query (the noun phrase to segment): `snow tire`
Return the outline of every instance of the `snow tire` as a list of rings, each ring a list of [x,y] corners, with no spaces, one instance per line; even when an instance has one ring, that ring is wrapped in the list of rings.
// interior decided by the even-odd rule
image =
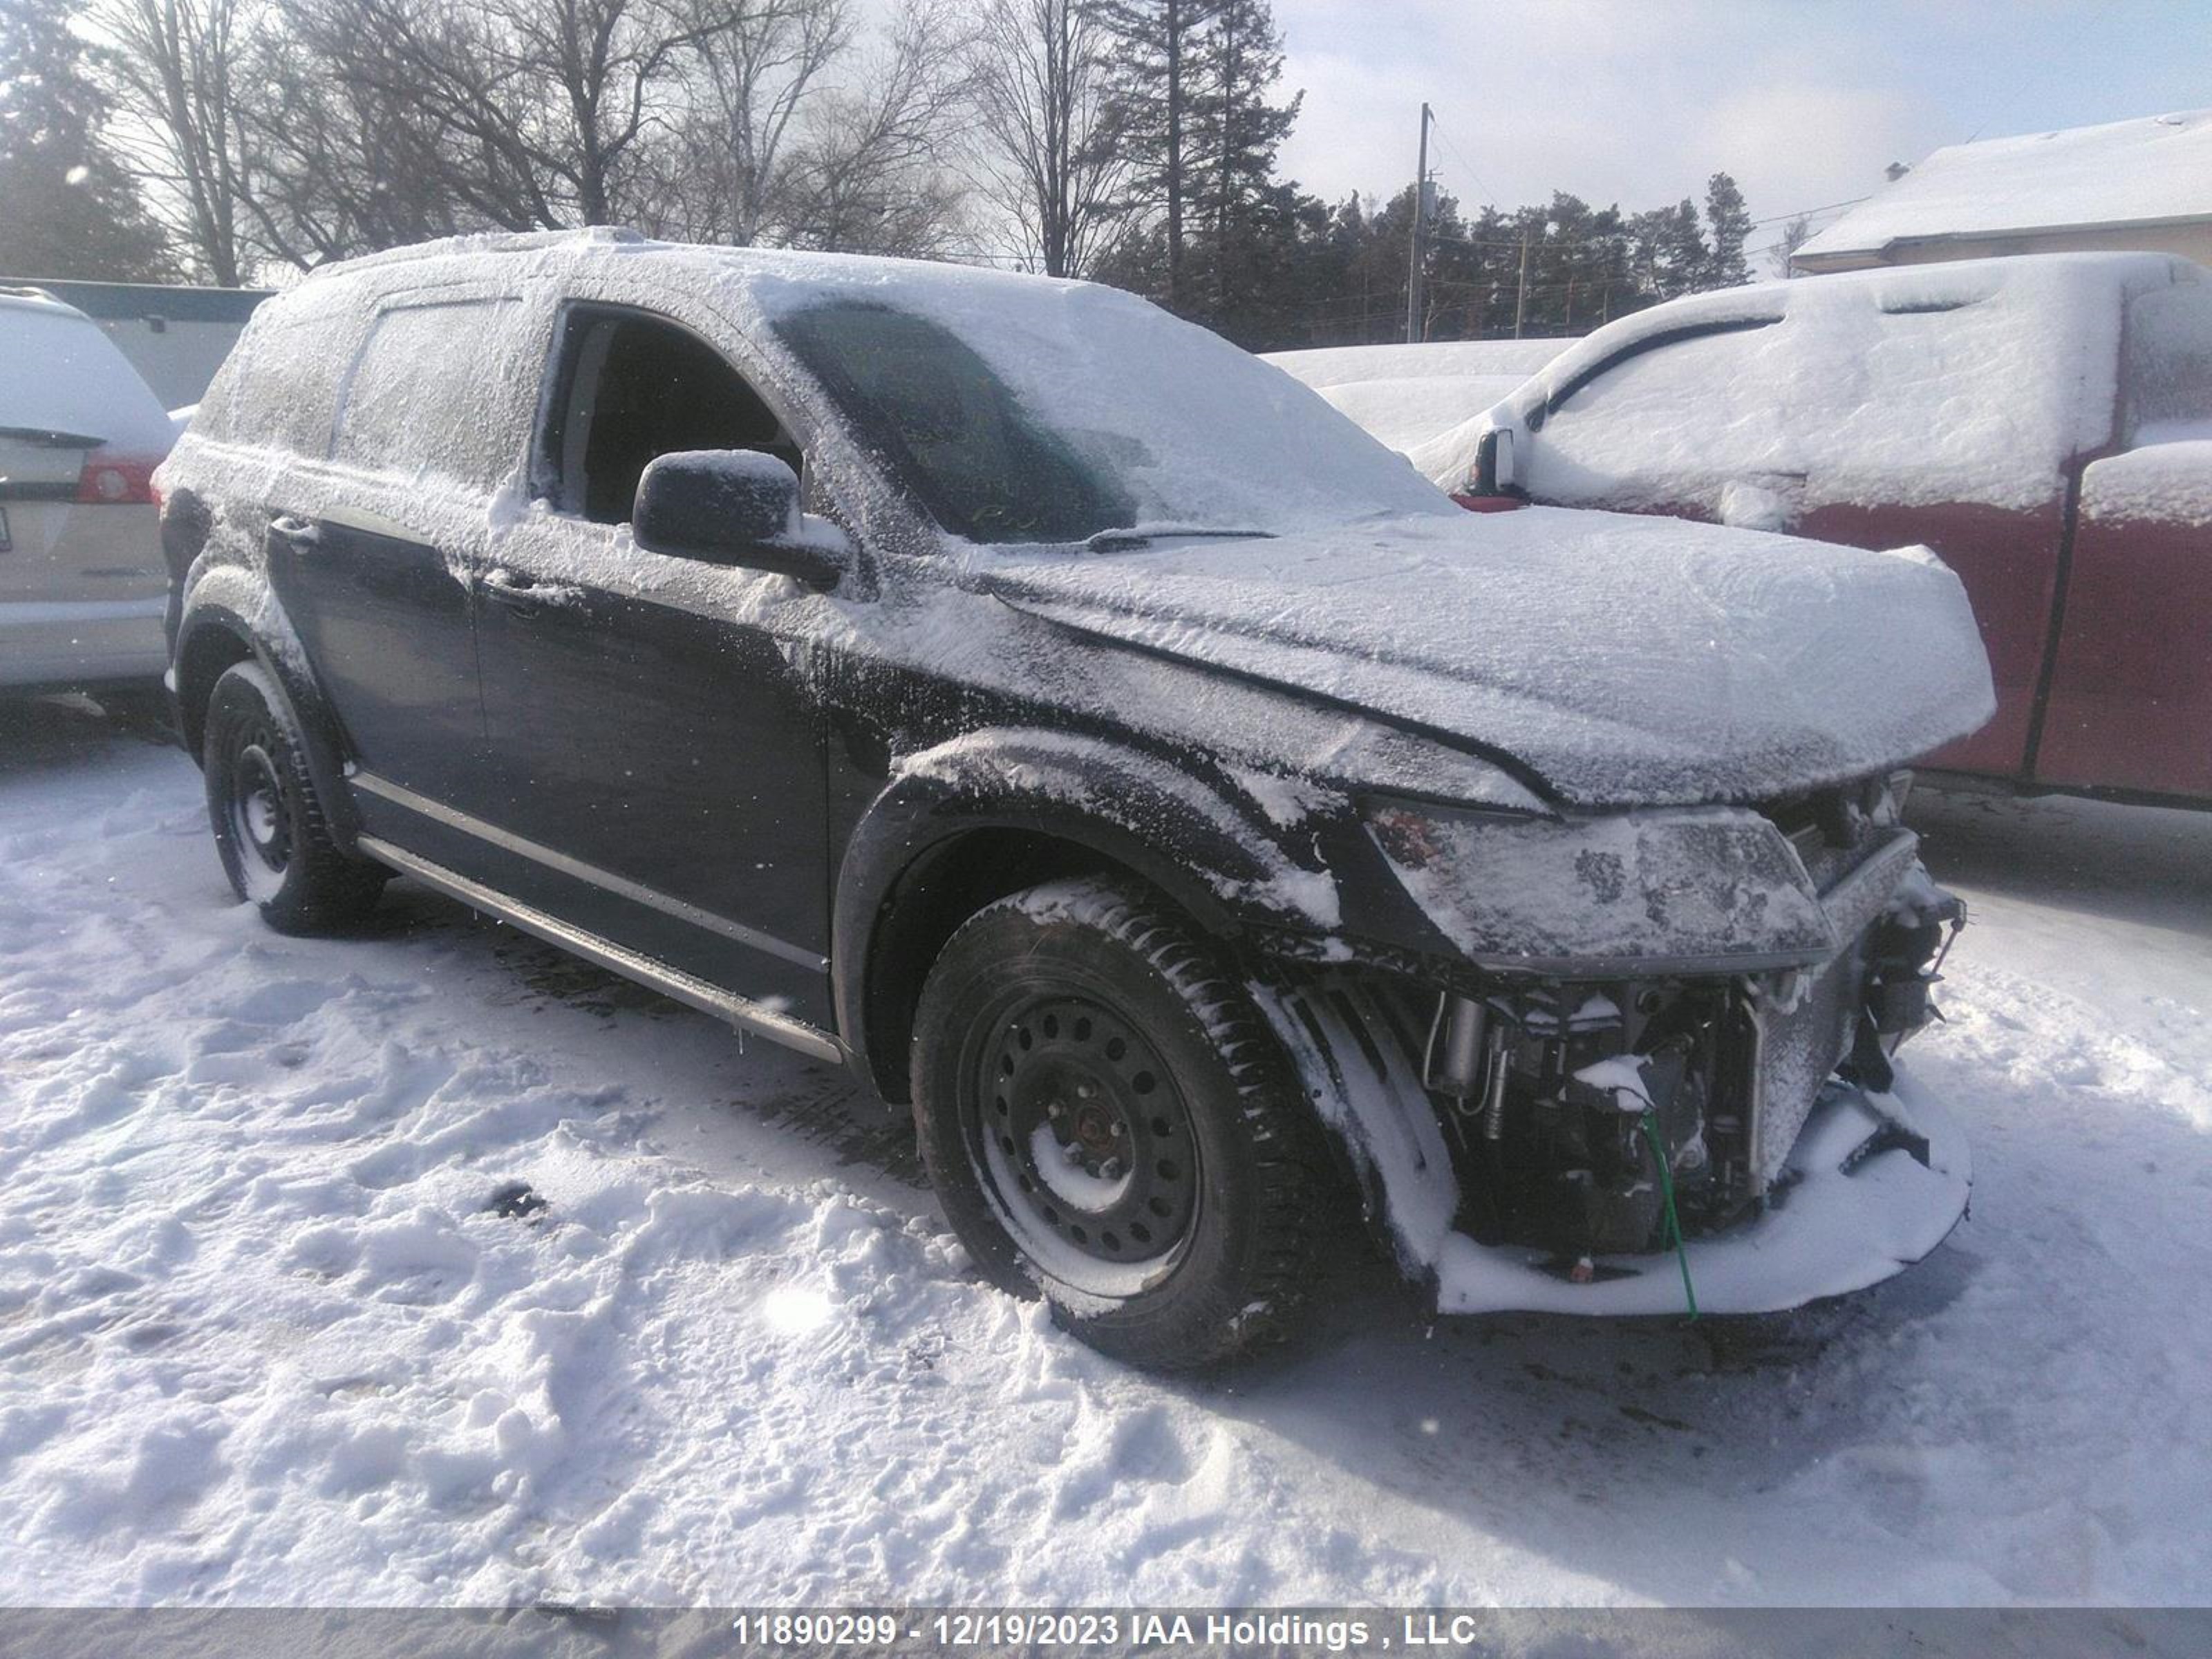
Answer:
[[[1018,1297],[1044,1297],[1059,1323],[1103,1353],[1147,1368],[1183,1370],[1226,1360],[1286,1334],[1341,1212],[1335,1176],[1290,1061],[1224,957],[1160,897],[1135,884],[1088,878],[1051,883],[995,902],[963,923],[943,949],[922,990],[911,1058],[914,1109],[924,1163],[952,1227],[987,1278]],[[1085,1150],[1077,1133],[1060,1145],[1050,1135],[1075,1093],[1113,1093],[1117,1075],[1135,1079],[1137,1121],[1095,1135],[1105,1176],[1057,1169],[1054,1158]],[[1164,1217],[1181,1227],[1170,1247],[1132,1267],[1106,1255],[1163,1244]],[[1025,1132],[1015,1120],[1042,1091],[1047,1103]],[[1182,1180],[1132,1188],[1156,1168]],[[1127,1170],[1118,1164],[1133,1133],[1137,1156]],[[1131,1208],[1137,1190],[1151,1208]]]
[[[334,839],[307,764],[305,740],[288,699],[258,664],[249,661],[233,665],[218,678],[209,696],[202,759],[210,822],[222,868],[241,900],[256,904],[264,922],[281,933],[306,935],[356,927],[374,910],[390,872],[346,854]]]

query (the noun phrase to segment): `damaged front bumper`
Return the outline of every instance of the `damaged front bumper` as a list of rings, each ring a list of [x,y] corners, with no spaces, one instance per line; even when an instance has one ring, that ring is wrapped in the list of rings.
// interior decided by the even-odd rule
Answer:
[[[1899,1074],[1892,1092],[1879,1094],[1840,1083],[1825,1090],[1786,1159],[1789,1181],[1759,1215],[1721,1232],[1687,1241],[1680,1265],[1673,1254],[1595,1257],[1585,1273],[1539,1252],[1503,1245],[1486,1246],[1456,1232],[1445,1240],[1434,1269],[1437,1310],[1446,1315],[1519,1310],[1617,1316],[1676,1314],[1687,1307],[1680,1267],[1686,1264],[1700,1313],[1738,1315],[1775,1312],[1870,1287],[1918,1262],[1944,1241],[1966,1212],[1972,1180],[1967,1147],[1955,1121],[1908,1078]]]
[[[1964,1143],[1945,1115],[1894,1070],[1895,1047],[1934,1015],[1929,993],[1963,910],[1919,868],[1917,838],[1897,822],[1898,781],[1882,780],[1815,805],[1802,828],[1741,808],[1630,816],[1540,830],[1477,821],[1386,820],[1376,839],[1431,917],[1459,934],[1468,966],[1430,982],[1346,969],[1261,987],[1262,1003],[1362,1180],[1370,1208],[1411,1278],[1431,1284],[1444,1313],[1523,1309],[1608,1314],[1682,1311],[1686,1268],[1701,1311],[1767,1312],[1876,1283],[1928,1253],[1965,1212],[1969,1178]],[[1549,916],[1537,950],[1513,956],[1503,922],[1516,910]]]

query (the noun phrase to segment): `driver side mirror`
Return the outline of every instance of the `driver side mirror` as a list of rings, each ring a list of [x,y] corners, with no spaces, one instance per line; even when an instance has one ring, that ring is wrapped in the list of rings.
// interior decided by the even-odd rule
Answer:
[[[1479,442],[1473,481],[1476,495],[1498,495],[1511,493],[1516,483],[1515,460],[1515,436],[1510,428],[1494,428],[1484,434]]]
[[[799,508],[799,479],[781,459],[757,451],[689,451],[660,455],[646,467],[639,481],[631,521],[636,544],[648,551],[725,566],[753,568],[787,574],[816,589],[833,588],[845,574],[848,561],[842,547],[807,536]]]

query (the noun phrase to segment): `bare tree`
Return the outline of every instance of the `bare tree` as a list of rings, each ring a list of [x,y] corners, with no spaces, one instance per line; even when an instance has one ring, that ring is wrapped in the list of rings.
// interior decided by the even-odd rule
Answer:
[[[501,222],[472,204],[489,192],[456,187],[448,134],[410,98],[385,91],[376,77],[343,77],[335,73],[312,37],[299,31],[270,29],[257,37],[246,77],[263,90],[240,112],[255,169],[241,207],[249,226],[243,234],[259,257],[305,268],[360,253]]]
[[[988,0],[974,50],[974,90],[984,190],[1010,216],[1030,260],[1052,276],[1082,276],[1110,252],[1125,230],[1129,163],[1114,141],[1108,32],[1085,0]]]
[[[968,119],[969,10],[963,0],[902,0],[872,31],[857,27],[862,0],[103,0],[128,66],[118,77],[147,140],[145,173],[209,273],[228,283],[272,261],[302,266],[460,230],[548,228],[627,220],[657,232],[707,240],[911,253],[941,252],[957,234],[965,185],[949,162]]]
[[[642,214],[648,226],[703,240],[749,244],[774,234],[787,172],[795,125],[829,67],[848,52],[854,36],[849,0],[691,0],[700,21],[719,17],[726,26],[704,36],[683,68],[684,94],[661,149],[655,200]]]
[[[240,206],[249,192],[249,167],[240,113],[240,68],[250,48],[247,10],[240,0],[114,0],[99,16],[113,41],[111,62],[126,101],[140,117],[149,137],[150,155],[143,167],[159,210],[164,210],[196,264],[219,285],[235,286],[241,281],[247,251],[240,233]]]
[[[1798,215],[1786,222],[1776,241],[1769,247],[1774,274],[1783,277],[1794,277],[1803,274],[1794,268],[1796,252],[1812,235],[1810,216]]]
[[[353,92],[417,112],[438,138],[429,160],[457,201],[492,225],[517,229],[612,222],[626,209],[641,167],[644,136],[662,100],[675,94],[684,54],[733,27],[744,12],[738,4],[698,11],[670,0],[475,0],[465,6],[438,0],[301,0],[293,10],[296,27],[327,70]]]
[[[968,72],[972,30],[969,14],[954,0],[904,0],[873,49],[858,54],[852,84],[823,88],[794,150],[783,196],[783,237],[794,245],[826,250],[928,256],[940,253],[965,234],[964,183],[946,162],[965,138],[973,92]]]

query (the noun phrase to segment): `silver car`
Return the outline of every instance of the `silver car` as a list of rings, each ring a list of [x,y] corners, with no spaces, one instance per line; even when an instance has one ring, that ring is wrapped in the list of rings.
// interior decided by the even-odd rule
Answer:
[[[151,475],[171,446],[173,426],[156,398],[113,343],[84,314],[35,289],[0,289],[0,688],[64,687],[158,677],[167,665],[161,620],[167,590]]]

